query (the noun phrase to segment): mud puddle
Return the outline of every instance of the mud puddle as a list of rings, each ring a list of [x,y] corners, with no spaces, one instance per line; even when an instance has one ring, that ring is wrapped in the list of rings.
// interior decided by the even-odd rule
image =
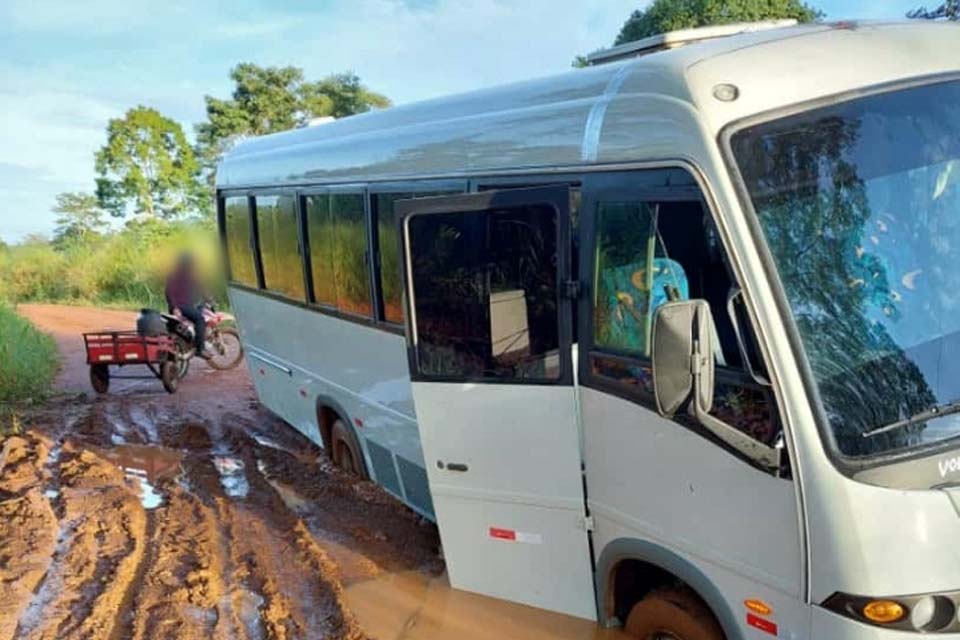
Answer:
[[[176,395],[167,396],[153,380],[139,385],[120,384],[99,398],[91,393],[80,333],[108,326],[132,326],[132,315],[121,317],[90,309],[34,307],[31,318],[56,337],[65,361],[58,384],[65,397],[22,418],[27,432],[0,442],[0,640],[234,640],[330,640],[470,638],[558,638],[571,640],[616,638],[588,623],[449,589],[445,580],[436,529],[371,483],[359,481],[333,468],[320,449],[258,405],[246,368],[213,373],[194,366]]]
[[[621,631],[602,629],[592,621],[547,612],[542,610],[452,589],[445,576],[431,577],[417,571],[383,574],[378,578],[357,583],[345,588],[345,599],[361,626],[370,636],[383,640],[446,640],[453,637],[462,640],[501,640],[505,638],[522,638],[529,640],[629,640]]]
[[[122,444],[106,449],[91,449],[102,458],[114,464],[122,470],[126,478],[137,490],[142,506],[147,510],[155,509],[164,503],[164,494],[156,488],[159,481],[166,480],[175,480],[180,474],[182,461],[184,456],[182,452],[158,446]]]
[[[226,455],[215,455],[212,459],[214,466],[218,473],[220,478],[220,483],[226,495],[232,498],[246,498],[250,490],[250,486],[245,473],[245,464],[242,459]]]

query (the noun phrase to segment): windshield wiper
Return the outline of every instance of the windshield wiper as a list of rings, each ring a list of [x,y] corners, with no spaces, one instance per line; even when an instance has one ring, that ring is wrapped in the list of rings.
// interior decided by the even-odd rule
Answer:
[[[942,404],[920,412],[908,418],[897,421],[884,426],[867,431],[862,434],[862,438],[868,438],[902,428],[917,423],[958,413],[960,413],[960,400],[955,400],[950,402]]]

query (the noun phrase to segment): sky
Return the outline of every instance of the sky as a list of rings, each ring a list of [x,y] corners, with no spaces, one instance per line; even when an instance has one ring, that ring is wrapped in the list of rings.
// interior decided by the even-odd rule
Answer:
[[[141,103],[181,122],[191,139],[194,124],[204,119],[204,95],[228,98],[232,87],[227,73],[239,62],[303,67],[308,80],[347,70],[355,71],[369,87],[387,95],[397,104],[565,71],[574,57],[610,45],[630,12],[647,4],[645,0],[280,0],[271,2],[248,0],[190,2],[183,0],[0,0],[0,203],[0,239],[15,243],[30,233],[52,234],[55,215],[50,211],[58,192],[94,190],[93,154],[104,142],[106,122]],[[917,3],[910,0],[812,0],[830,18],[900,18]]]

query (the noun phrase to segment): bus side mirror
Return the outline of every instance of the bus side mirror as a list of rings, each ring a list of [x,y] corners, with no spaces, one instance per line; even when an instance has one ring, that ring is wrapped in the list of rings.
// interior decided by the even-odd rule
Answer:
[[[663,304],[655,312],[652,336],[652,352],[654,387],[658,411],[666,417],[671,417],[691,403],[694,416],[700,411],[708,413],[712,407],[714,383],[713,332],[708,323],[713,322],[709,304],[701,300],[687,300]]]
[[[779,471],[781,464],[781,450],[764,444],[710,414],[712,408],[715,382],[715,333],[712,314],[708,303],[702,300],[687,300],[664,304],[655,311],[652,336],[652,363],[655,398],[659,414],[671,418],[679,411],[686,410],[718,438],[765,468]]]

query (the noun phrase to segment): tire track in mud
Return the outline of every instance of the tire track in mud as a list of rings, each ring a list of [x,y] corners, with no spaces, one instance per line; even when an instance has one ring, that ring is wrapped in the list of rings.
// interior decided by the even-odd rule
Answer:
[[[157,510],[158,525],[151,543],[151,552],[129,614],[130,623],[121,638],[211,638],[218,617],[217,607],[220,597],[221,586],[216,577],[223,574],[222,563],[216,550],[219,545],[219,529],[208,507],[195,496],[175,488],[170,495],[168,505]]]
[[[242,500],[219,499],[220,515],[230,532],[243,532],[231,537],[231,558],[236,569],[236,603],[234,613],[246,627],[248,637],[281,640],[292,638],[359,638],[363,636],[340,598],[339,583],[326,564],[318,562],[312,547],[303,541],[304,530],[296,514],[292,513],[258,470],[257,443],[245,431],[253,426],[237,415],[226,415],[219,425],[211,431],[214,452],[225,459],[239,462],[247,489]],[[256,603],[260,615],[252,623],[248,612],[252,603]],[[221,473],[219,490],[224,491],[232,486]]]
[[[292,640],[302,638],[360,640],[366,637],[344,601],[343,581],[374,577],[383,571],[420,569],[434,574],[442,569],[435,530],[369,483],[355,481],[332,467],[318,448],[278,420],[252,406],[234,411],[205,411],[148,398],[121,397],[69,403],[37,414],[26,436],[4,440],[0,454],[0,640],[153,639]],[[156,456],[164,466],[174,459],[173,469],[137,475],[126,465]],[[155,488],[161,499],[150,508],[141,493]]]
[[[49,456],[50,442],[45,439],[31,439],[16,436],[6,438],[0,451],[0,554],[0,567],[4,568],[0,585],[0,640],[15,638],[18,622],[28,607],[33,596],[47,574],[56,546],[57,518],[49,499],[43,495],[42,487],[48,474],[44,473],[42,462]]]
[[[15,637],[24,639],[101,638],[110,636],[116,622],[115,615],[140,562],[145,534],[146,518],[136,496],[132,493],[119,469],[88,451],[74,451],[66,444],[60,470],[61,485],[57,508],[62,512],[57,546],[52,555],[52,561],[29,606],[20,619]]]

